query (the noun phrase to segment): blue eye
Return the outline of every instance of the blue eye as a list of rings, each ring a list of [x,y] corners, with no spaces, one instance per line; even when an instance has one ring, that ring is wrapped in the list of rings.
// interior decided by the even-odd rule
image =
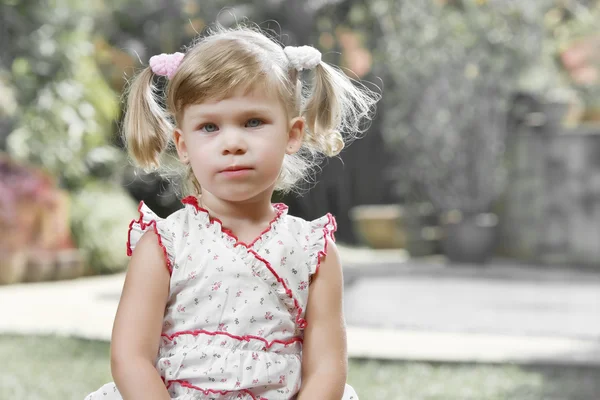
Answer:
[[[257,127],[263,124],[263,120],[262,122],[261,120],[256,118],[251,118],[253,119],[248,120],[246,124],[247,127],[252,127],[250,128]]]
[[[202,130],[208,133],[211,133],[217,131],[218,127],[215,124],[211,123],[207,123],[202,126],[201,129]]]

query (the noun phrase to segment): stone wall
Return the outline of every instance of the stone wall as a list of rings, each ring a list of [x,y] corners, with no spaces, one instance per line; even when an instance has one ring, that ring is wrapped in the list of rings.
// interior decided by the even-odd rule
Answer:
[[[509,169],[508,186],[501,207],[501,254],[529,261],[564,264],[580,264],[600,267],[600,125],[586,126],[570,129],[549,126],[545,128],[523,125],[514,128],[509,145],[507,160]]]

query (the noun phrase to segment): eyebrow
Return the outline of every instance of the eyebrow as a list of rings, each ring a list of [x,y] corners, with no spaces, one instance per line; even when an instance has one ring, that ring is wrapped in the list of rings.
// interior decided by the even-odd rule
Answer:
[[[266,107],[257,107],[253,108],[249,108],[248,110],[244,110],[244,111],[240,113],[246,115],[249,114],[268,114],[272,113],[272,110],[270,108]]]
[[[265,107],[254,107],[239,111],[234,114],[237,116],[246,117],[254,115],[269,115],[273,112],[269,108]],[[205,112],[201,111],[194,111],[191,116],[191,120],[194,121],[202,119],[218,119],[222,114],[230,115],[233,113],[229,112],[217,112],[209,111]]]

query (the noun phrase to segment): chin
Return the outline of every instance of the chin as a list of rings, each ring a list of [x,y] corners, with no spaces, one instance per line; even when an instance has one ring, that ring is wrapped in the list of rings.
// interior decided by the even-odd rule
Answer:
[[[240,187],[236,188],[231,188],[228,190],[224,190],[219,193],[212,193],[221,199],[229,202],[233,202],[240,203],[254,200],[260,196],[267,193],[269,190],[269,188],[260,189],[254,188],[245,188]],[[269,197],[272,193],[268,193]]]

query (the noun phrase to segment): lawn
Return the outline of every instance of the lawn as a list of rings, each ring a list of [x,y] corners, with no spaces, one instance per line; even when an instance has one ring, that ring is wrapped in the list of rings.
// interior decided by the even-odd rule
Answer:
[[[426,363],[351,360],[348,382],[354,386],[362,400],[596,400],[600,398],[600,370],[576,368],[540,367],[523,367],[511,365],[438,365]],[[108,343],[66,338],[18,336],[0,336],[0,400],[82,400],[86,394],[110,380],[108,353]]]

